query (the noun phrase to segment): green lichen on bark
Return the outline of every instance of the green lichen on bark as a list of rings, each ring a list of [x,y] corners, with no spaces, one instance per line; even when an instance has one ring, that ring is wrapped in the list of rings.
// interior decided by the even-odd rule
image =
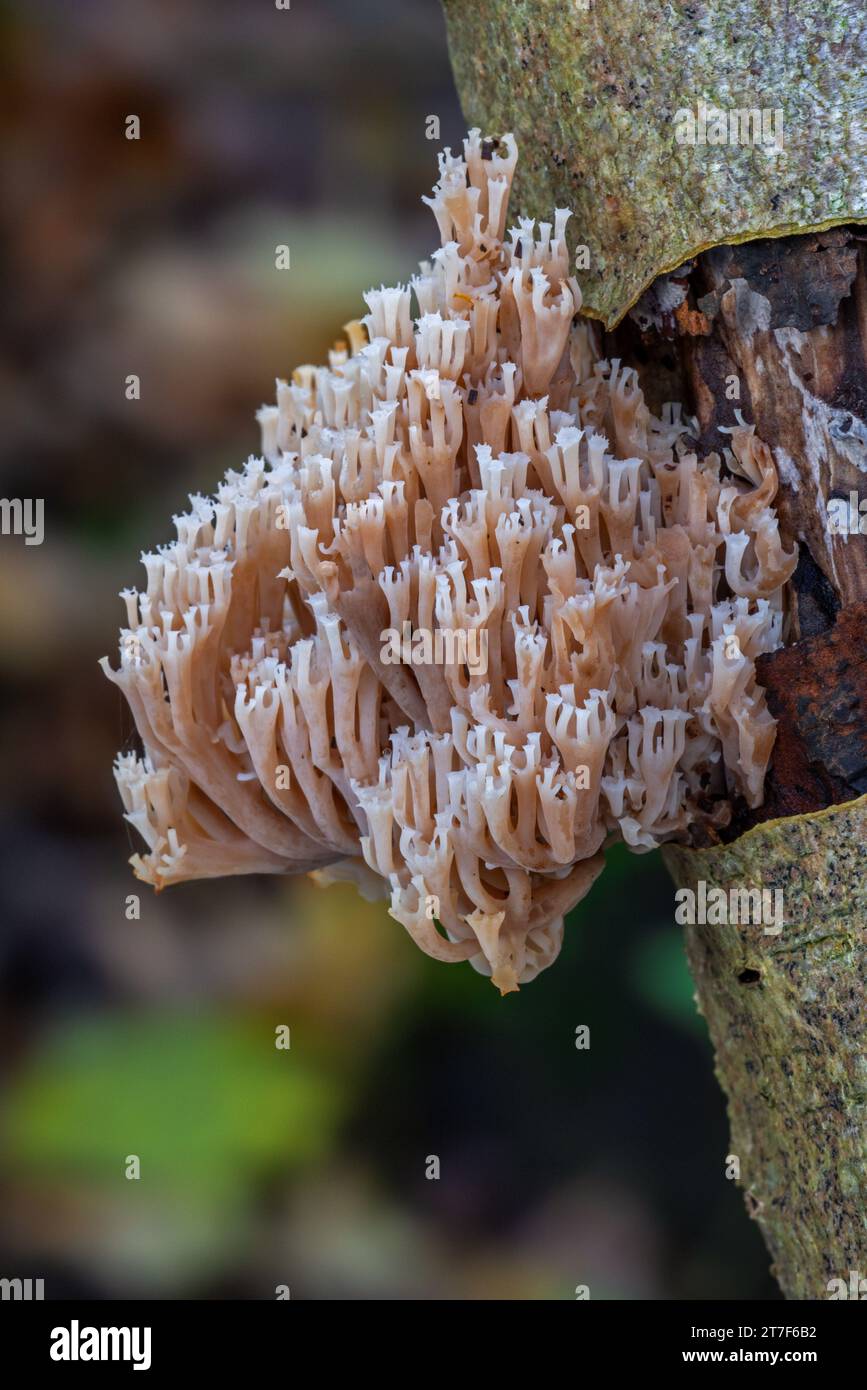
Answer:
[[[586,312],[613,326],[655,278],[712,245],[820,229],[867,218],[867,11],[859,0],[730,0],[725,5],[696,0],[691,3],[605,0],[444,0],[453,68],[467,119],[491,133],[514,132],[521,147],[513,209],[547,220],[554,206],[572,207],[571,242],[589,247],[590,269],[578,273]],[[700,101],[728,112],[782,110],[782,150],[773,154],[762,143],[688,145],[677,142],[677,112],[697,109]]]
[[[686,945],[697,994],[715,1048],[717,1074],[728,1098],[732,1155],[738,1156],[748,1207],[759,1223],[774,1261],[774,1272],[787,1298],[825,1299],[830,1279],[849,1279],[850,1270],[867,1274],[867,880],[863,863],[867,837],[867,797],[813,814],[764,823],[731,844],[698,851],[669,846],[663,854],[677,884],[694,890],[702,878],[708,887],[782,889],[785,921],[780,935],[767,935],[762,925],[687,926]]]

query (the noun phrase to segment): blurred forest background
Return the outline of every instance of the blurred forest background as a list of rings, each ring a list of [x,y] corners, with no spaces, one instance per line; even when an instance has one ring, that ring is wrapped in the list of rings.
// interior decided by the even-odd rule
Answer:
[[[116,651],[120,587],[139,581],[138,551],[168,538],[171,515],[259,447],[253,412],[299,361],[320,361],[370,284],[405,279],[437,242],[434,221],[418,199],[434,183],[436,145],[425,138],[426,116],[439,116],[442,144],[459,145],[463,132],[437,0],[293,0],[288,12],[265,0],[7,0],[0,12],[5,74],[0,93],[3,148],[3,497],[45,497],[45,544],[0,539],[2,814],[0,1276],[45,1277],[47,1297],[273,1298],[278,1284],[306,1298],[571,1299],[582,1284],[598,1299],[775,1298],[764,1248],[725,1169],[728,1126],[673,918],[673,893],[658,857],[611,853],[607,872],[570,921],[561,961],[525,991],[502,1000],[472,969],[428,961],[384,911],[339,888],[321,892],[303,880],[244,879],[180,886],[158,898],[134,880],[110,764],[133,726],[96,660]],[[291,246],[291,271],[274,269],[276,244]],[[141,892],[141,920],[126,920],[126,896]],[[141,375],[141,400],[125,399],[127,374]],[[140,1155],[142,1180],[126,1180],[126,1155]],[[124,138],[127,115],[141,117],[141,140]],[[278,1025],[291,1028],[291,1051],[274,1049]],[[590,1025],[590,1050],[574,1046],[579,1025]],[[428,1156],[440,1157],[440,1179],[425,1178]]]

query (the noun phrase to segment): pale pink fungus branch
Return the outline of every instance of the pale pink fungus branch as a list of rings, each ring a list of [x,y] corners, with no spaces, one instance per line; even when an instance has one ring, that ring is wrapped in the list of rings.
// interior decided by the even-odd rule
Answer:
[[[460,159],[445,151],[431,199],[443,245],[409,285],[369,291],[366,315],[324,367],[301,367],[259,414],[263,453],[176,519],[177,540],[148,556],[146,592],[127,592],[120,669],[103,668],[128,699],[146,755],[120,755],[114,768],[128,818],[149,847],[132,861],[138,877],[157,886],[219,874],[316,871],[320,881],[351,877],[367,895],[378,882],[396,918],[431,957],[469,961],[506,992],[531,979],[559,953],[564,915],[585,895],[603,866],[602,847],[614,837],[641,851],[683,834],[694,821],[725,825],[735,796],[759,805],[776,729],[755,676],[755,658],[783,641],[783,590],[796,561],[782,549],[773,503],[778,482],[770,452],[739,419],[726,460],[689,451],[679,406],[650,413],[633,370],[598,358],[593,327],[578,317],[580,290],[569,272],[564,210],[538,228],[526,218],[506,234],[507,201],[518,153],[512,136],[485,142],[472,130]],[[472,631],[486,642],[483,674],[458,657],[424,666],[383,660],[383,632]]]

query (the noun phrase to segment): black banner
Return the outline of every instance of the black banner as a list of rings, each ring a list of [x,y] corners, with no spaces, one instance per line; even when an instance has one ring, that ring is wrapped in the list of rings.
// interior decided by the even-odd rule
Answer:
[[[272,1369],[293,1377],[300,1371],[300,1356],[311,1355],[330,1363],[336,1349],[344,1347],[360,1361],[359,1371],[382,1357],[385,1345],[399,1346],[413,1327],[413,1314],[404,1304],[397,1329],[393,1310],[388,1331],[370,1304],[339,1303],[321,1304],[287,1300],[271,1306],[260,1303],[120,1303],[4,1302],[0,1307],[4,1364],[59,1376],[93,1375],[100,1370],[160,1377],[168,1373],[270,1373]],[[475,1354],[483,1361],[500,1362],[503,1351],[541,1355],[547,1365],[562,1336],[564,1353],[573,1357],[576,1374],[598,1364],[612,1370],[668,1371],[676,1367],[756,1365],[771,1368],[807,1366],[825,1373],[850,1363],[863,1339],[863,1318],[825,1303],[704,1303],[685,1304],[585,1301],[574,1307],[522,1305],[520,1331],[509,1303],[447,1303],[448,1330],[431,1337],[431,1309],[423,1314],[427,1331],[418,1344],[426,1377],[439,1356],[453,1370]],[[400,1358],[410,1365],[408,1346]]]

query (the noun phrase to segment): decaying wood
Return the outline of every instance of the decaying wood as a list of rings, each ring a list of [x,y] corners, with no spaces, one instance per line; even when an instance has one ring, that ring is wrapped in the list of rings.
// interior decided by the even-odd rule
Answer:
[[[867,641],[867,600],[842,608],[832,628],[757,660],[757,678],[765,688],[770,711],[779,722],[772,766],[766,780],[764,802],[756,818],[761,821],[800,814],[818,807],[844,803],[867,792]]]
[[[697,307],[711,323],[709,336],[684,336],[684,364],[698,415],[702,447],[718,447],[726,442],[719,426],[732,423],[736,406],[773,450],[782,485],[777,504],[784,533],[799,540],[829,582],[841,606],[867,597],[867,554],[862,536],[830,535],[827,503],[832,497],[867,496],[867,272],[864,246],[852,231],[840,231],[716,249],[700,257],[694,275]],[[741,401],[732,400],[726,386],[734,376]]]
[[[759,660],[759,675],[778,723],[777,745],[763,806],[750,814],[741,807],[723,838],[733,839],[751,825],[777,816],[799,814],[842,802],[867,791],[867,644],[863,639],[867,614],[867,533],[833,534],[828,509],[832,499],[842,499],[855,519],[862,499],[867,499],[867,241],[860,228],[714,248],[653,287],[616,331],[606,336],[606,350],[635,364],[655,406],[667,399],[683,399],[696,418],[696,448],[723,454],[731,441],[727,432],[739,417],[752,423],[773,452],[780,479],[777,508],[786,545],[797,544],[801,555],[794,579],[787,648]]]
[[[867,246],[858,229],[839,229],[827,233],[717,248],[704,254],[674,281],[684,298],[676,311],[659,312],[654,294],[639,303],[621,328],[608,336],[607,349],[635,362],[654,396],[686,400],[698,421],[697,442],[700,451],[724,451],[730,441],[724,430],[736,423],[738,410],[773,450],[781,485],[776,503],[783,535],[802,547],[791,639],[829,627],[840,607],[867,597],[867,535],[831,535],[827,506],[831,499],[867,498]],[[645,364],[669,362],[653,375]]]

